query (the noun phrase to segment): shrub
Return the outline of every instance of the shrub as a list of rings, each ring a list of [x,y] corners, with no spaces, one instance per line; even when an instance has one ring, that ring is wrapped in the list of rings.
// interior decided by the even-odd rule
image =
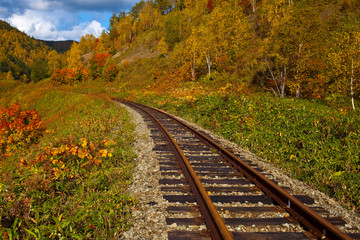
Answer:
[[[15,104],[10,108],[0,108],[0,156],[2,155],[6,157],[12,155],[14,151],[19,150],[17,149],[27,148],[31,145],[38,142],[39,138],[44,130],[44,128],[40,118],[38,114],[35,110],[26,111],[22,111],[19,104]]]
[[[114,59],[113,58],[109,58],[107,59],[102,71],[102,79],[105,81],[113,82],[115,79],[118,73],[118,69]]]
[[[101,76],[102,74],[103,67],[104,67],[107,60],[111,55],[108,53],[96,53],[98,54],[94,54],[90,61],[90,73],[93,79],[95,79]]]
[[[80,68],[76,68],[72,69],[56,69],[56,70],[51,77],[51,80],[59,84],[66,84],[73,85],[80,82],[84,82],[88,77],[88,72],[86,69]]]

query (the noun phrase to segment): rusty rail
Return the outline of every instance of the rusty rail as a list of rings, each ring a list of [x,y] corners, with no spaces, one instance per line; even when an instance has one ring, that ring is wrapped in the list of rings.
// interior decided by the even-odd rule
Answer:
[[[248,178],[290,214],[309,230],[309,232],[320,239],[334,239],[351,240],[352,238],[338,229],[338,228],[312,210],[279,186],[268,179],[232,153],[199,131],[176,118],[161,110],[153,108],[137,103],[121,100],[122,102],[127,103],[138,108],[137,105],[154,110],[166,115],[194,133],[198,138],[204,141],[208,145],[217,150],[217,152],[242,174]],[[177,144],[174,142],[175,148],[178,148]],[[171,136],[168,136],[173,140]],[[183,155],[180,149],[181,155]],[[147,110],[141,109],[145,111]]]
[[[226,226],[222,218],[221,218],[211,200],[192,167],[182,151],[176,142],[162,124],[148,111],[131,102],[127,101],[121,101],[124,103],[139,109],[148,115],[154,123],[160,130],[164,135],[171,147],[174,153],[176,158],[177,158],[185,176],[196,199],[199,205],[200,210],[203,216],[208,229],[210,230],[211,236],[213,239],[218,240],[222,239],[227,240],[233,239]]]

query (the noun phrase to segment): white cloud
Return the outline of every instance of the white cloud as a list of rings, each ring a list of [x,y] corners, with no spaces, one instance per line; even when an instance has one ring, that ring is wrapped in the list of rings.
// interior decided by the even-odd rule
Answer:
[[[72,11],[74,12],[87,10],[88,11],[111,11],[128,10],[140,0],[18,0],[21,2],[13,3],[9,3],[13,9],[20,4],[21,4],[23,8],[28,9],[39,10],[43,10],[60,9]]]
[[[101,24],[94,20],[92,22],[88,23],[88,22],[77,25],[75,26],[70,30],[57,31],[57,40],[65,40],[69,39],[73,40],[80,41],[81,36],[83,36],[87,34],[92,34],[97,37],[97,36],[101,36],[100,35],[105,28],[101,26]]]
[[[47,40],[74,40],[79,41],[82,36],[88,34],[92,34],[98,37],[104,29],[99,22],[94,20],[90,22],[84,22],[77,25],[73,25],[72,23],[77,21],[77,17],[74,15],[70,15],[64,11],[57,11],[47,12],[35,10],[27,10],[22,14],[13,14],[9,19],[10,23],[15,27],[33,37],[38,39]],[[69,25],[73,27],[64,28],[63,27]]]
[[[50,2],[42,0],[34,0],[29,3],[29,4],[33,9],[42,10],[47,10],[50,6]]]
[[[79,41],[82,35],[91,34],[98,36],[105,28],[109,23],[109,19],[113,12],[119,12],[123,10],[128,11],[140,0],[0,0],[1,4],[0,9],[0,18],[8,22],[13,26],[35,38],[46,40],[58,40],[62,39]]]

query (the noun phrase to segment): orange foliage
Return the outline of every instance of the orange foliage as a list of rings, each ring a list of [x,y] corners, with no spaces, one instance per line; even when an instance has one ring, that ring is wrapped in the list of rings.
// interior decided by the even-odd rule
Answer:
[[[219,56],[216,59],[216,69],[219,71],[231,71],[231,68],[228,66],[231,66],[230,59],[226,56],[228,55],[223,54]]]
[[[74,178],[73,173],[68,173],[68,167],[75,162],[77,162],[80,168],[86,169],[90,169],[91,167],[100,165],[103,159],[112,158],[112,153],[105,148],[108,146],[114,145],[116,142],[112,140],[109,141],[105,140],[99,144],[94,143],[85,138],[81,138],[79,142],[76,142],[74,138],[68,137],[55,145],[46,147],[33,159],[26,160],[21,158],[20,165],[29,168],[37,166],[43,169],[48,175],[52,179]]]
[[[110,82],[114,81],[118,72],[117,65],[114,63],[110,63],[105,65],[102,74],[102,78],[106,81],[110,81]]]
[[[124,68],[128,68],[130,66],[130,62],[128,60],[124,60],[123,63],[122,63]]]
[[[90,61],[90,72],[93,78],[95,79],[101,76],[103,68],[107,60],[111,55],[110,54],[105,52],[100,52],[102,53],[96,53],[92,58]]]
[[[22,148],[27,148],[32,144],[37,143],[39,138],[44,130],[44,128],[40,118],[38,114],[35,110],[26,111],[22,111],[19,104],[15,104],[10,108],[0,108],[0,155],[4,155],[6,157],[12,155],[13,151]]]
[[[109,53],[97,53],[92,60],[92,63],[102,67],[105,65],[106,61],[107,58],[111,56]]]
[[[62,84],[68,84],[72,85],[78,82],[82,82],[86,80],[88,76],[88,72],[86,69],[82,68],[75,68],[73,69],[56,69],[56,71],[52,74],[51,79],[52,80],[57,83]]]
[[[162,76],[162,74],[158,68],[155,69],[152,74],[154,80],[155,80],[153,84],[152,85],[154,90],[160,93],[165,91],[177,89],[183,82],[194,80],[193,79],[191,75],[191,69],[192,65],[190,62],[186,62],[180,67],[175,69],[169,73],[164,76]]]
[[[324,98],[327,92],[329,87],[327,83],[327,79],[324,77],[320,75],[313,79],[312,78],[304,79],[300,82],[303,86],[302,95],[306,98],[320,99]]]
[[[182,82],[187,81],[194,80],[191,75],[191,70],[192,64],[189,62],[185,62],[181,67],[177,69],[169,75],[169,79],[173,80],[175,82]]]

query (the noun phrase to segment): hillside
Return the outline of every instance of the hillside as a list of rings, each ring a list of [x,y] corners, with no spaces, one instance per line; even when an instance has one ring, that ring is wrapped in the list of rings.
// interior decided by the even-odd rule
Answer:
[[[129,209],[137,200],[125,192],[131,179],[134,155],[131,149],[134,133],[126,111],[120,109],[110,98],[115,97],[133,100],[160,108],[187,119],[225,137],[281,169],[285,174],[302,181],[334,198],[350,211],[360,214],[360,117],[359,113],[360,81],[360,4],[356,1],[318,0],[215,1],[211,0],[159,1],[139,1],[129,12],[121,12],[112,16],[109,29],[98,38],[92,35],[83,36],[79,43],[73,43],[66,54],[58,54],[5,23],[1,25],[1,67],[4,81],[0,81],[0,101],[1,111],[9,113],[18,109],[14,103],[18,103],[23,111],[34,109],[43,125],[34,125],[31,144],[23,139],[18,143],[3,141],[2,152],[3,161],[0,165],[0,189],[7,189],[11,204],[3,201],[1,225],[8,231],[16,232],[23,238],[51,236],[60,232],[67,238],[117,237],[129,227]],[[45,73],[39,82],[30,76],[36,71]],[[17,79],[25,74],[27,84],[12,80],[9,72]],[[43,59],[46,64],[39,66],[37,59]],[[113,130],[120,131],[115,140]],[[122,210],[118,213],[111,210],[118,207]],[[93,204],[99,214],[92,213]],[[5,49],[9,44],[18,48]],[[43,219],[42,212],[50,212]],[[113,140],[120,144],[115,149]]]
[[[79,43],[72,48],[73,60],[79,54],[91,54],[87,76],[100,82],[106,82],[103,90],[113,95],[139,101],[168,110],[215,131],[254,152],[287,171],[289,175],[302,180],[338,199],[349,208],[359,211],[360,199],[359,190],[354,181],[360,178],[358,168],[360,141],[353,137],[358,135],[360,82],[356,73],[360,71],[359,39],[360,33],[358,2],[349,1],[274,1],[224,1],[220,3],[210,0],[193,1],[175,2],[167,1],[139,2],[129,13],[114,14],[110,21],[109,31],[97,39],[92,36],[84,36]],[[75,79],[60,74],[52,80],[74,84]]]
[[[14,79],[24,81],[22,82],[37,81],[51,75],[54,64],[60,57],[54,50],[54,52],[47,46],[41,42],[34,39],[28,36],[24,33],[11,26],[4,21],[0,20],[0,79],[6,79],[10,80]]]
[[[43,43],[59,53],[64,53],[69,50],[70,50],[71,46],[72,45],[74,41],[70,40],[62,41],[54,41],[38,40],[39,41],[43,42]]]

